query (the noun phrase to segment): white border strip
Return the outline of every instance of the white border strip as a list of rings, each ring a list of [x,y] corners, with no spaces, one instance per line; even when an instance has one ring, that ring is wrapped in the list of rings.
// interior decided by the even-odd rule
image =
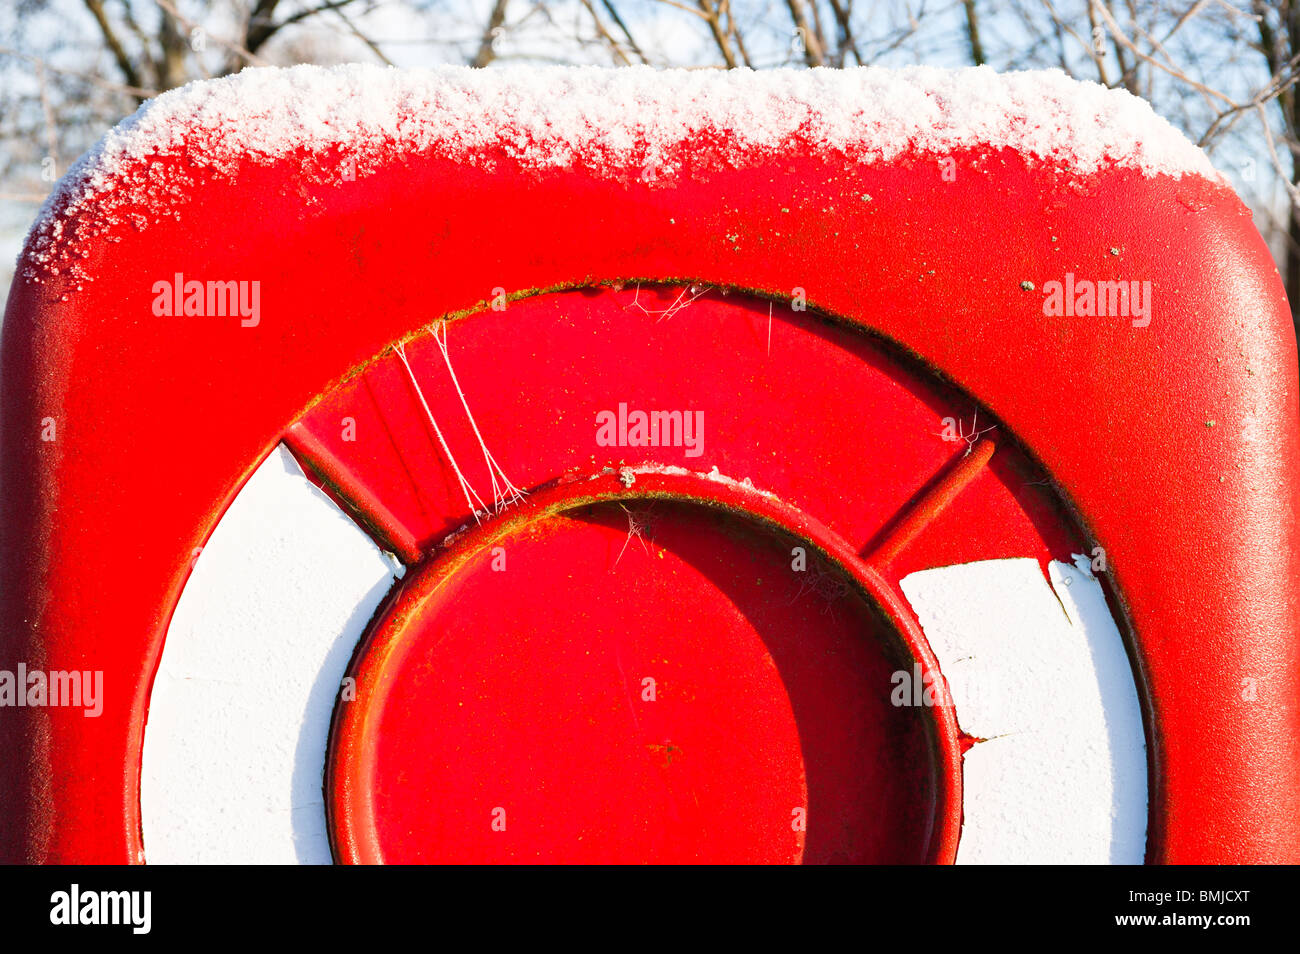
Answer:
[[[151,697],[143,750],[141,808],[146,860],[150,863],[332,863],[325,822],[322,782],[330,717],[350,656],[369,619],[396,577],[395,566],[371,540],[304,476],[287,449],[279,447],[259,467],[231,505],[199,557],[172,619]]]
[[[1100,585],[1078,557],[1078,566],[1052,561],[1049,582],[1035,559],[999,559],[938,568],[910,574],[900,582],[948,681],[962,731],[987,740],[973,746],[964,757],[963,825],[957,863],[1049,864],[1053,863],[1140,864],[1144,861],[1147,809],[1147,771],[1144,730],[1133,672]]]

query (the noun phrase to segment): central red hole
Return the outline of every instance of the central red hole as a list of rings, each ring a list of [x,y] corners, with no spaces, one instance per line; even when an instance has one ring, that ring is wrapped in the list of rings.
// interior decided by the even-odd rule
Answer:
[[[481,552],[449,578],[404,628],[383,692],[347,705],[369,705],[362,742],[367,763],[357,787],[384,862],[921,862],[928,853],[934,818],[935,763],[924,710],[891,706],[892,674],[911,665],[891,631],[842,574],[794,541],[722,512],[690,504],[646,500],[599,506],[541,519]]]

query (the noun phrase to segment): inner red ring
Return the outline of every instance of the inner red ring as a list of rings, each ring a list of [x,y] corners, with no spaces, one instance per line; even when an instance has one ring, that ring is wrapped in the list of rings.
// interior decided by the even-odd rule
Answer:
[[[343,862],[501,860],[805,860],[952,861],[960,824],[960,754],[955,714],[946,706],[889,711],[878,706],[883,682],[899,667],[939,681],[938,668],[906,606],[843,540],[804,513],[750,487],[689,473],[608,473],[568,481],[532,495],[524,505],[463,534],[407,576],[379,613],[353,662],[356,696],[336,708],[326,778],[329,821],[336,857]],[[584,614],[566,588],[550,611],[539,602],[532,620],[515,616],[508,651],[483,644],[496,630],[477,628],[450,647],[470,618],[488,616],[538,579],[525,571],[493,572],[494,547],[528,555],[523,536],[557,532],[546,521],[585,519],[598,534],[600,507],[636,508],[658,501],[667,509],[699,507],[806,547],[808,560],[842,575],[886,635],[885,658],[859,662],[856,677],[840,671],[858,659],[853,643],[826,634],[851,621],[811,618],[794,653],[767,644],[778,670],[758,695],[749,690],[768,679],[750,641],[720,660],[687,637],[673,644],[674,628],[659,634],[673,649],[659,670],[682,696],[686,686],[709,695],[721,723],[704,727],[686,717],[687,701],[673,696],[680,719],[654,724],[672,706],[619,697],[592,675],[608,635],[597,631],[565,647],[569,624],[542,639],[543,649],[523,651],[529,635],[559,613]],[[861,713],[865,706],[894,730],[921,742],[898,751],[881,746],[879,732],[866,742],[828,714]],[[849,817],[858,809],[844,801],[857,791],[870,800],[877,788],[896,815],[869,832]],[[727,552],[721,567],[741,565],[762,546],[715,537],[696,553]],[[792,671],[816,664],[820,672],[794,676],[794,683],[818,684],[817,699],[789,691],[795,713],[781,709]],[[689,542],[641,567],[641,578],[682,570],[676,559]],[[476,650],[488,684],[471,692],[477,673],[448,673]],[[785,614],[783,593],[746,609],[755,618]],[[466,602],[458,589],[476,577],[486,600]],[[701,519],[688,515],[687,539],[704,532]],[[797,805],[798,772],[804,772],[805,805]],[[870,764],[852,764],[864,750],[879,753]],[[622,541],[646,555],[652,551],[630,535]],[[745,705],[716,705],[741,690]],[[846,749],[829,768],[826,747]],[[479,721],[461,722],[467,700]],[[638,671],[622,676],[639,693]],[[749,621],[731,615],[742,634]],[[815,652],[838,659],[806,661]],[[731,730],[748,737],[719,739]],[[556,573],[543,559],[533,566]],[[713,636],[726,643],[725,625]],[[581,746],[581,759],[564,749]]]

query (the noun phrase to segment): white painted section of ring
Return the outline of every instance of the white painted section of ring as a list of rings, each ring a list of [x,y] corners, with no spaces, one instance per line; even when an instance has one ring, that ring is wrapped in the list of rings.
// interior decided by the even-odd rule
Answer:
[[[1147,771],[1144,730],[1133,672],[1099,582],[1079,566],[1052,561],[1049,582],[1036,559],[995,559],[911,573],[900,582],[949,684],[960,729],[988,741],[975,744],[964,756],[963,824],[957,863],[1143,863],[1147,814]]]
[[[227,511],[199,557],[171,622],[151,697],[143,751],[141,805],[146,860],[150,863],[331,863],[321,788],[331,710],[350,656],[368,620],[394,580],[395,568],[373,542],[304,476],[287,449],[279,446],[251,477]]]

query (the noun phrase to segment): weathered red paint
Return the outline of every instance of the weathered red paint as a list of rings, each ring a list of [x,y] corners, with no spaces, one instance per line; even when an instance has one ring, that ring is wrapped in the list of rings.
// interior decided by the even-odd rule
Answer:
[[[899,356],[819,318],[721,289],[634,286],[538,296],[449,326],[443,339],[495,461],[532,495],[478,532],[473,561],[441,542],[468,518],[465,497],[441,443],[485,491],[481,449],[432,334],[416,338],[326,396],[292,428],[287,439],[320,485],[382,540],[412,540],[436,558],[403,585],[357,663],[357,699],[341,706],[330,780],[336,849],[346,859],[642,859],[646,807],[686,785],[659,808],[674,834],[650,853],[661,859],[951,861],[962,817],[958,729],[952,711],[897,712],[884,702],[914,661],[941,677],[889,565],[905,549],[928,566],[954,558],[940,537],[916,539],[945,509],[961,502],[960,559],[1017,555],[1063,559],[1087,548],[1034,467],[1009,446],[989,471],[997,430],[968,403]],[[632,541],[601,559],[610,530],[561,521],[565,543],[540,554],[520,528],[534,534],[612,488],[638,514],[660,496],[705,502],[774,527],[809,554],[829,554],[877,610],[867,613],[812,566],[795,569],[765,546],[731,547],[708,522],[676,510],[660,560],[614,572]],[[699,414],[705,426],[693,446],[606,447],[594,440],[593,418],[613,404]],[[664,733],[708,775],[678,771],[660,778],[632,738],[654,747]],[[524,836],[498,838],[472,795],[508,803]],[[670,664],[678,683],[647,709],[636,696],[641,676]],[[789,824],[793,805],[807,806],[806,841]],[[944,417],[960,423],[970,440],[944,439]],[[488,539],[514,562],[493,570]],[[397,657],[420,660],[409,679],[398,675]],[[751,692],[742,729],[733,695]],[[766,782],[741,757],[761,753]],[[576,747],[590,756],[574,765],[563,760]],[[723,468],[707,480],[686,468]],[[591,668],[613,646],[616,662]],[[728,648],[738,657],[724,665],[715,656]],[[543,782],[540,770],[566,766]]]
[[[952,707],[896,708],[889,701],[893,670],[938,675],[937,665],[909,611],[890,586],[839,537],[795,509],[754,490],[690,475],[640,474],[630,488],[611,470],[543,489],[515,513],[467,532],[395,589],[352,669],[361,692],[337,711],[326,787],[336,856],[352,862],[513,861],[951,862],[960,824],[960,743]],[[867,599],[797,591],[789,571],[791,541],[807,545],[812,562],[835,568]],[[647,508],[655,522],[636,543],[626,538],[625,507]],[[656,699],[645,705],[642,680],[651,673]],[[494,550],[513,561],[503,573],[492,569]],[[493,830],[492,810],[516,826]]]
[[[298,178],[296,160],[244,167],[235,179],[212,180],[197,155],[147,160],[184,167],[196,183],[185,206],[140,234],[125,223],[76,247],[93,282],[46,273],[40,283],[15,282],[5,316],[0,434],[0,665],[104,669],[107,702],[99,720],[65,708],[8,710],[0,714],[1,857],[7,860],[101,862],[140,861],[139,766],[149,687],[168,621],[192,558],[252,468],[317,399],[359,366],[438,316],[479,310],[495,286],[517,293],[618,281],[702,281],[784,301],[800,286],[815,309],[881,337],[963,391],[1034,455],[1109,561],[1113,594],[1130,629],[1151,740],[1149,860],[1163,863],[1300,860],[1300,589],[1300,467],[1295,340],[1279,280],[1245,209],[1223,184],[1107,170],[1085,177],[1005,151],[956,153],[957,181],[945,181],[932,156],[846,167],[812,149],[734,169],[703,170],[671,187],[600,180],[583,171],[529,172],[502,155],[491,174],[430,155],[407,155],[356,181],[327,186]],[[262,281],[262,319],[256,329],[217,319],[155,318],[151,285],[176,273]],[[1153,281],[1156,302],[1150,327],[1134,328],[1126,319],[1044,316],[1038,285],[1066,274]],[[889,577],[964,557],[969,519],[952,506],[888,566]],[[631,364],[619,340],[592,340],[593,355]],[[854,540],[887,530],[888,516],[856,525]],[[1242,700],[1242,679],[1258,679],[1258,702]],[[58,441],[39,439],[44,417],[57,420]],[[809,430],[823,408],[807,408]]]

